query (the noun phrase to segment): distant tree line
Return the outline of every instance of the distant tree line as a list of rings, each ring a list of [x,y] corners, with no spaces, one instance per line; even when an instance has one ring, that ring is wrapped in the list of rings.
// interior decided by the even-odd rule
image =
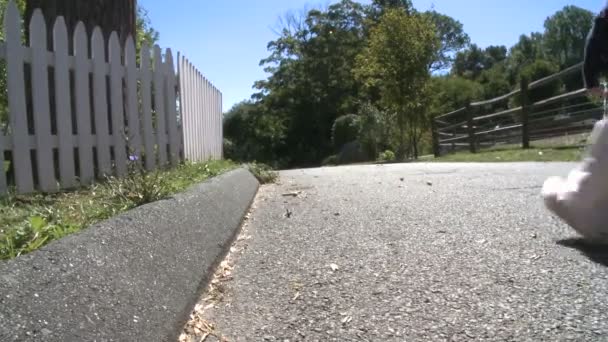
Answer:
[[[436,11],[417,11],[409,0],[375,0],[367,6],[351,0],[343,0],[326,8],[288,14],[281,18],[276,39],[268,43],[269,56],[260,62],[269,77],[254,84],[255,92],[250,99],[237,104],[225,114],[225,150],[228,157],[238,160],[263,162],[279,167],[312,166],[324,163],[343,163],[376,159],[381,155],[394,155],[399,159],[416,158],[421,154],[430,152],[430,117],[462,107],[470,100],[487,99],[504,94],[517,87],[521,78],[538,79],[580,62],[583,57],[584,41],[593,21],[593,13],[575,6],[567,6],[546,19],[543,32],[522,35],[517,43],[510,48],[500,45],[481,48],[471,43],[460,22]],[[580,77],[574,77],[562,84],[544,89],[538,96],[546,96],[563,88],[574,89],[582,86]]]

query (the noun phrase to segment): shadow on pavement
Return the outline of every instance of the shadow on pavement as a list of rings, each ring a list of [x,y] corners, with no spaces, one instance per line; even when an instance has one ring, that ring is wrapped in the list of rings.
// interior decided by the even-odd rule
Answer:
[[[593,243],[581,238],[571,238],[558,241],[557,240],[557,244],[562,246],[579,250],[581,252],[591,260],[594,262],[602,265],[608,267],[608,244],[601,244]]]

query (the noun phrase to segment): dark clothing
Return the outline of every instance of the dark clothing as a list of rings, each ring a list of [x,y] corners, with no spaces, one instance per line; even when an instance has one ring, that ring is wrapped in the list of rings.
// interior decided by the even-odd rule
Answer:
[[[585,87],[588,89],[599,87],[599,74],[608,71],[608,8],[606,8],[594,19],[594,23],[588,35],[586,42],[583,69],[583,76]]]

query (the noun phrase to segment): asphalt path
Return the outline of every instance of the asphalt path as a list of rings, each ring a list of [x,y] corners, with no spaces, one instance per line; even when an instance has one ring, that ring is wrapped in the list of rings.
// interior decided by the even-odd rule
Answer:
[[[541,184],[549,176],[567,174],[574,164],[542,163],[453,164],[417,164],[359,166],[282,171],[279,184],[264,186],[259,193],[236,254],[230,274],[222,283],[223,299],[205,309],[205,319],[215,327],[217,333],[232,341],[608,341],[608,248],[587,245],[570,229],[547,212],[540,197]]]

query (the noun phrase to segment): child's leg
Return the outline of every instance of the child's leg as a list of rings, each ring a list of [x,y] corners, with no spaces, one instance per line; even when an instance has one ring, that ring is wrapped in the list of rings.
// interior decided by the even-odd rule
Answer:
[[[593,239],[603,238],[603,232],[608,230],[608,124],[603,120],[597,122],[592,133],[594,142],[589,151],[589,155],[580,166],[571,171],[567,179],[553,177],[547,180],[543,186],[542,194],[547,208],[584,236]]]

